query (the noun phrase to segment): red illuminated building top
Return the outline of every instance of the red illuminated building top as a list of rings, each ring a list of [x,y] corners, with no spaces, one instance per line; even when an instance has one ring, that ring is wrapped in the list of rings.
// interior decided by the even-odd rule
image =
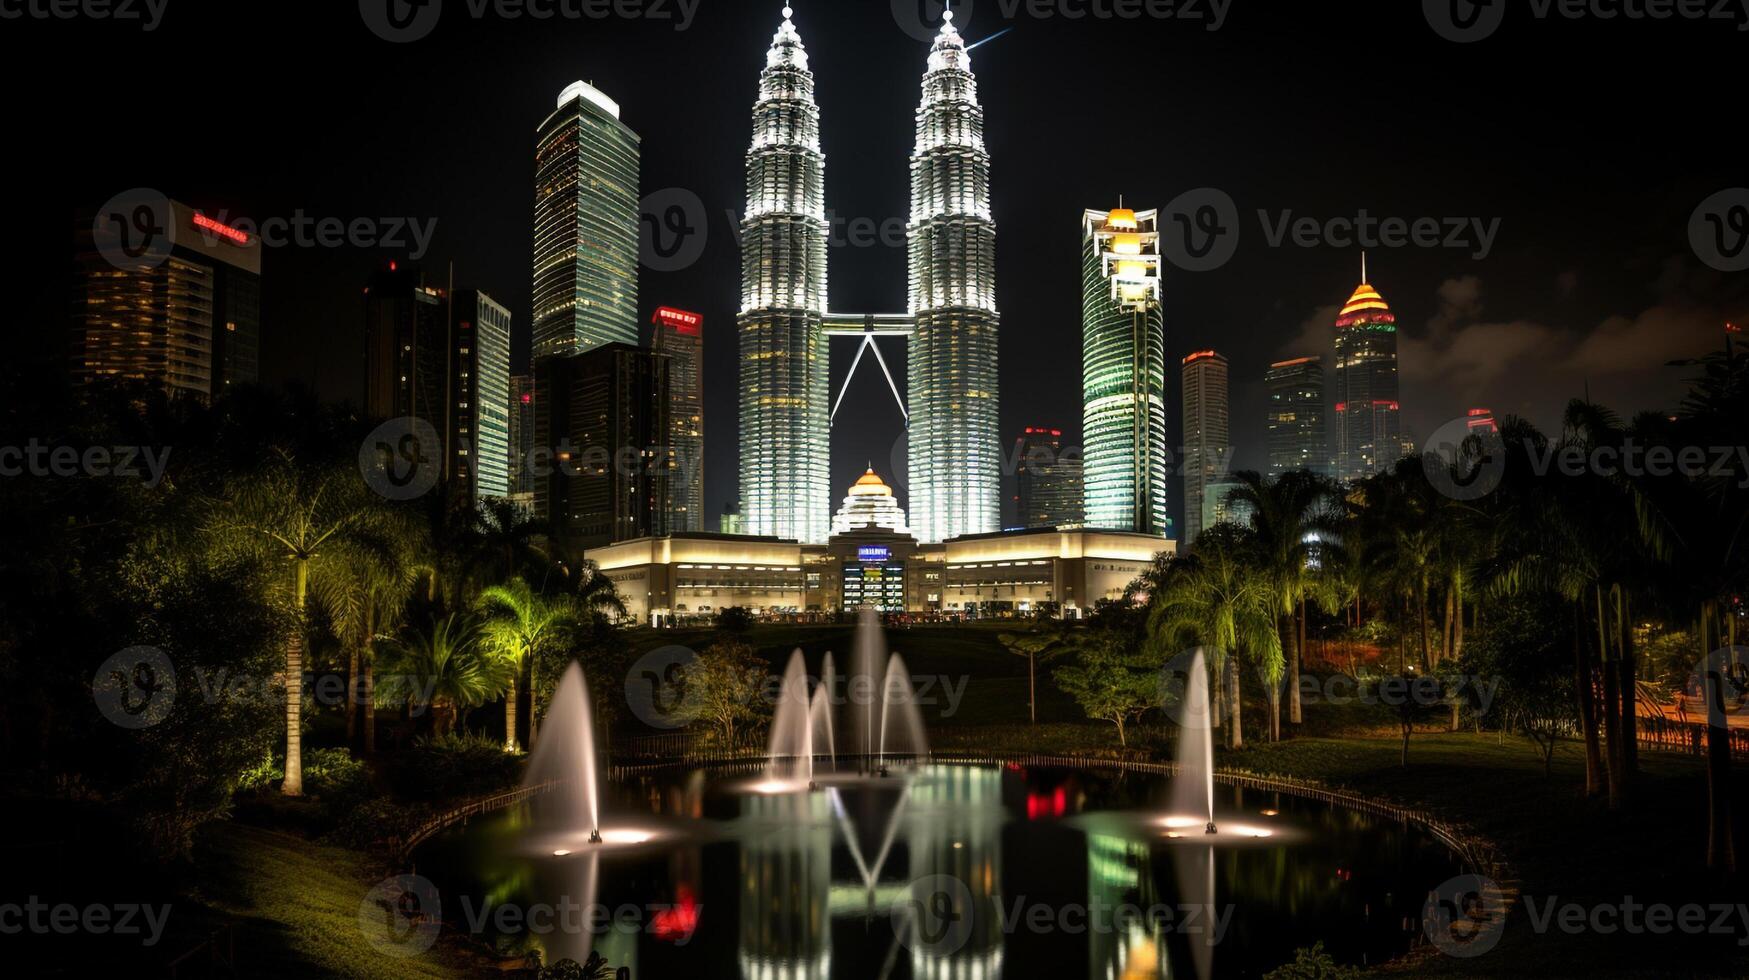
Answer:
[[[663,306],[656,309],[651,322],[659,326],[669,326],[678,333],[692,336],[700,335],[702,326],[702,316],[696,313]]]

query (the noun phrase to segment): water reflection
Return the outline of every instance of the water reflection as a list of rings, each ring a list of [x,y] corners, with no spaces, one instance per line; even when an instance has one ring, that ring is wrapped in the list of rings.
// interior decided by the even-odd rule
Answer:
[[[895,769],[892,777],[825,781],[818,792],[765,795],[733,791],[744,775],[719,778],[679,771],[612,788],[614,812],[640,811],[639,821],[678,817],[690,830],[636,850],[553,858],[526,855],[526,816],[503,813],[439,841],[421,855],[420,868],[449,895],[503,904],[559,901],[646,909],[638,928],[492,937],[501,951],[539,950],[545,962],[586,959],[592,949],[633,976],[716,976],[731,957],[747,980],[818,980],[871,977],[991,980],[1005,975],[1114,978],[1256,976],[1290,961],[1296,948],[1320,941],[1342,962],[1375,963],[1407,949],[1425,891],[1458,868],[1443,846],[1393,822],[1319,803],[1222,787],[1216,803],[1224,822],[1277,829],[1276,838],[1210,845],[1199,839],[1169,840],[1157,819],[1172,791],[1164,780],[1102,772],[927,766]],[[912,883],[939,877],[959,884],[939,895],[918,919]],[[1120,907],[1145,913],[1089,920],[1088,911]]]

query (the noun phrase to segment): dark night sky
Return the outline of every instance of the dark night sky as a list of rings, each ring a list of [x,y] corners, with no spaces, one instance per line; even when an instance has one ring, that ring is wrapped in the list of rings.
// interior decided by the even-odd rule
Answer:
[[[1168,362],[1210,345],[1232,359],[1234,435],[1240,465],[1262,464],[1262,370],[1274,356],[1327,350],[1334,311],[1359,280],[1356,248],[1268,246],[1257,214],[1500,218],[1499,238],[1484,261],[1459,248],[1373,250],[1372,278],[1403,324],[1403,401],[1408,427],[1421,436],[1473,404],[1555,425],[1563,402],[1583,389],[1623,410],[1672,406],[1683,374],[1661,363],[1716,346],[1720,321],[1749,313],[1747,276],[1710,271],[1688,246],[1689,215],[1708,194],[1742,184],[1742,73],[1749,37],[1727,22],[1537,21],[1514,10],[1496,35],[1472,46],[1449,43],[1428,27],[1419,3],[1233,3],[1221,31],[1184,21],[1007,18],[998,0],[976,0],[964,31],[969,41],[1014,28],[973,54],[994,168],[1004,436],[1032,423],[1079,431],[1079,213],[1085,207],[1158,206],[1187,189],[1216,186],[1238,202],[1242,228],[1236,257],[1213,273],[1167,273]],[[588,78],[623,105],[623,120],[643,137],[643,192],[685,187],[705,202],[709,234],[702,259],[680,272],[643,274],[640,306],[679,305],[707,316],[707,507],[713,516],[733,494],[736,455],[733,315],[738,303],[739,255],[734,237],[757,73],[779,16],[780,0],[703,0],[687,31],[671,20],[477,20],[453,0],[430,38],[392,45],[368,32],[354,3],[169,3],[163,24],[151,34],[114,23],[0,20],[12,169],[29,180],[6,249],[27,290],[26,323],[55,326],[65,307],[71,209],[140,185],[231,215],[437,219],[426,269],[493,292],[514,311],[519,366],[527,356],[533,132],[566,82]],[[901,222],[908,208],[907,160],[926,45],[903,32],[889,0],[795,0],[822,107],[829,209],[842,218]],[[405,252],[282,247],[264,259],[265,381],[309,383],[334,400],[362,396],[360,290],[372,265]],[[847,486],[870,458],[885,471],[901,421],[875,370],[853,387],[833,452],[833,484]],[[880,244],[832,249],[830,305],[845,312],[904,310],[905,251]],[[846,372],[855,341],[835,347],[835,375]]]

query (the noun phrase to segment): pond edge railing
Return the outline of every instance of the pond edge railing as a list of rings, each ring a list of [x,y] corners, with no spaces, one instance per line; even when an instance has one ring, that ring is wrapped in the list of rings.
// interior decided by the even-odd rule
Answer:
[[[399,864],[407,865],[414,850],[432,837],[457,823],[463,823],[472,817],[485,814],[516,805],[553,788],[559,781],[550,780],[545,782],[491,795],[474,798],[431,816],[397,839],[392,849]]]

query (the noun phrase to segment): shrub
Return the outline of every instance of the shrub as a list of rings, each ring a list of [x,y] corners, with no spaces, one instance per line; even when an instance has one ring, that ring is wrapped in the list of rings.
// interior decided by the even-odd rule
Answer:
[[[1296,950],[1294,961],[1266,974],[1263,980],[1358,980],[1363,975],[1359,969],[1340,965],[1325,951],[1321,941],[1310,947]]]
[[[391,769],[395,773],[397,793],[409,798],[429,800],[475,796],[513,787],[521,776],[521,761],[518,756],[505,752],[500,741],[482,735],[449,733],[439,736],[416,738],[412,749],[403,755]]]

